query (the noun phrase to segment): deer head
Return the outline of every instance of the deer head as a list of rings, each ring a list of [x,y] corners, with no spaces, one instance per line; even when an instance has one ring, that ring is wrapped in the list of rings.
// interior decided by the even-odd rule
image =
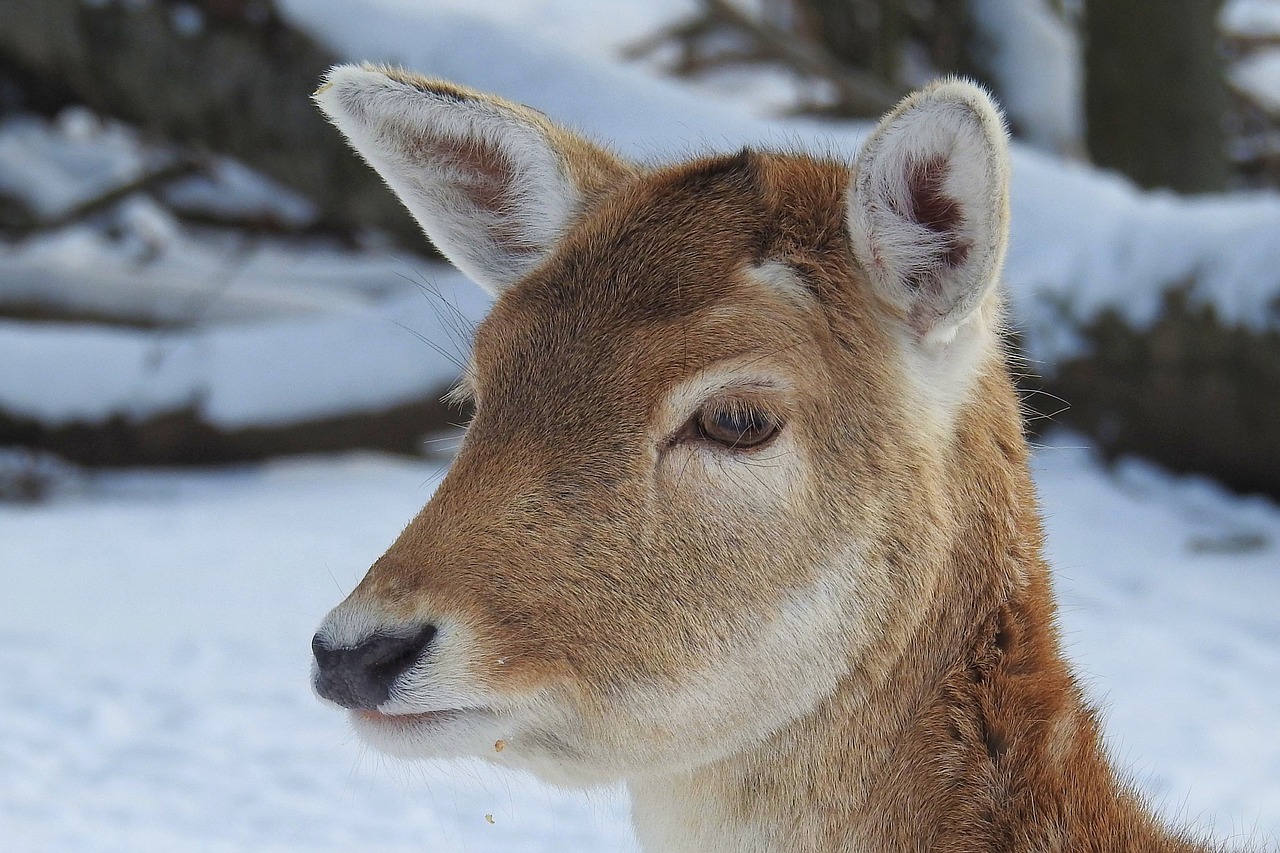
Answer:
[[[943,81],[908,98],[873,131],[852,166],[796,154],[752,151],[644,170],[553,124],[539,112],[461,87],[381,67],[334,68],[316,97],[319,106],[398,195],[442,252],[497,299],[479,328],[462,388],[477,409],[455,461],[433,498],[322,625],[314,641],[318,693],[348,710],[361,737],[383,750],[405,756],[479,756],[571,785],[680,772],[750,748],[808,714],[841,684],[872,684],[904,659],[930,620],[962,589],[949,556],[966,534],[967,506],[985,499],[981,461],[1020,448],[1016,408],[1001,357],[999,276],[1007,238],[1008,163],[1002,120],[983,90],[962,81]]]

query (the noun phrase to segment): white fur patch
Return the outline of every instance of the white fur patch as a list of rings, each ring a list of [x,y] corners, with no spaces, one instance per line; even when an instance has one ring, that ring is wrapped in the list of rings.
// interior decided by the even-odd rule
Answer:
[[[791,387],[790,380],[784,375],[770,370],[759,357],[751,356],[718,363],[681,382],[669,391],[666,398],[657,410],[655,427],[659,436],[664,436],[675,431],[709,400],[721,394],[730,395],[736,390],[744,394],[776,395],[785,399]]]
[[[684,766],[692,769],[741,750],[812,710],[819,700],[830,694],[847,671],[856,621],[849,597],[847,567],[859,561],[856,550],[846,549],[826,568],[834,576],[821,578],[810,587],[796,590],[790,598],[779,603],[762,624],[758,615],[750,621],[762,629],[726,638],[725,648],[715,650],[705,668],[682,675],[677,683],[664,682],[633,688],[625,701],[630,714],[641,727],[668,728],[679,734]]]
[[[753,280],[790,305],[804,309],[812,308],[815,304],[814,294],[804,284],[794,270],[782,261],[774,260],[767,260],[762,263],[747,269],[747,275]]]
[[[783,602],[758,634],[744,636],[704,669],[684,676],[678,685],[635,691],[630,702],[641,725],[668,726],[677,734],[684,764],[666,768],[661,775],[628,778],[636,834],[647,849],[686,853],[762,853],[775,850],[775,827],[744,818],[737,798],[724,802],[720,794],[733,790],[735,782],[725,778],[723,790],[692,774],[699,768],[750,748],[811,711],[833,691],[847,672],[851,655],[871,640],[857,618],[856,581],[862,561],[858,547],[849,546],[832,555],[817,582]]]

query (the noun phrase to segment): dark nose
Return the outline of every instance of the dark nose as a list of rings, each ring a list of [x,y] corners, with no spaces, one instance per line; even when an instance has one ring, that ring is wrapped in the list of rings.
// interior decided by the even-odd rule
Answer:
[[[312,649],[318,668],[315,683],[316,692],[321,696],[349,709],[373,709],[387,700],[394,682],[422,656],[436,634],[435,626],[427,626],[413,634],[376,634],[354,646],[342,647],[331,646],[319,633],[312,638]]]

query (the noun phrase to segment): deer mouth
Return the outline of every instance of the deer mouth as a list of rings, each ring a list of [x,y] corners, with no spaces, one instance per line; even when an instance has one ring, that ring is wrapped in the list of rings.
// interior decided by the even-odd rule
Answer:
[[[390,713],[372,709],[364,709],[353,711],[353,716],[364,723],[383,726],[415,726],[439,724],[445,724],[453,721],[480,716],[490,717],[492,713],[481,707],[469,707],[418,712],[400,713]]]
[[[371,747],[390,755],[408,759],[449,758],[487,755],[494,742],[507,736],[507,727],[493,710],[485,707],[472,706],[427,711],[407,710],[401,713],[364,709],[352,711],[350,719],[358,737]]]

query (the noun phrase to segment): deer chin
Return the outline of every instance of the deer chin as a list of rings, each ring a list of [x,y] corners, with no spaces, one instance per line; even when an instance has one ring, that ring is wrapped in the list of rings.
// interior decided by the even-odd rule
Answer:
[[[350,711],[354,731],[365,744],[391,757],[412,760],[477,758],[508,769],[528,772],[548,783],[571,789],[583,789],[615,782],[620,778],[611,761],[600,761],[595,749],[580,739],[580,732],[558,715],[552,720],[505,710],[474,706],[461,708],[394,713],[371,710]]]

